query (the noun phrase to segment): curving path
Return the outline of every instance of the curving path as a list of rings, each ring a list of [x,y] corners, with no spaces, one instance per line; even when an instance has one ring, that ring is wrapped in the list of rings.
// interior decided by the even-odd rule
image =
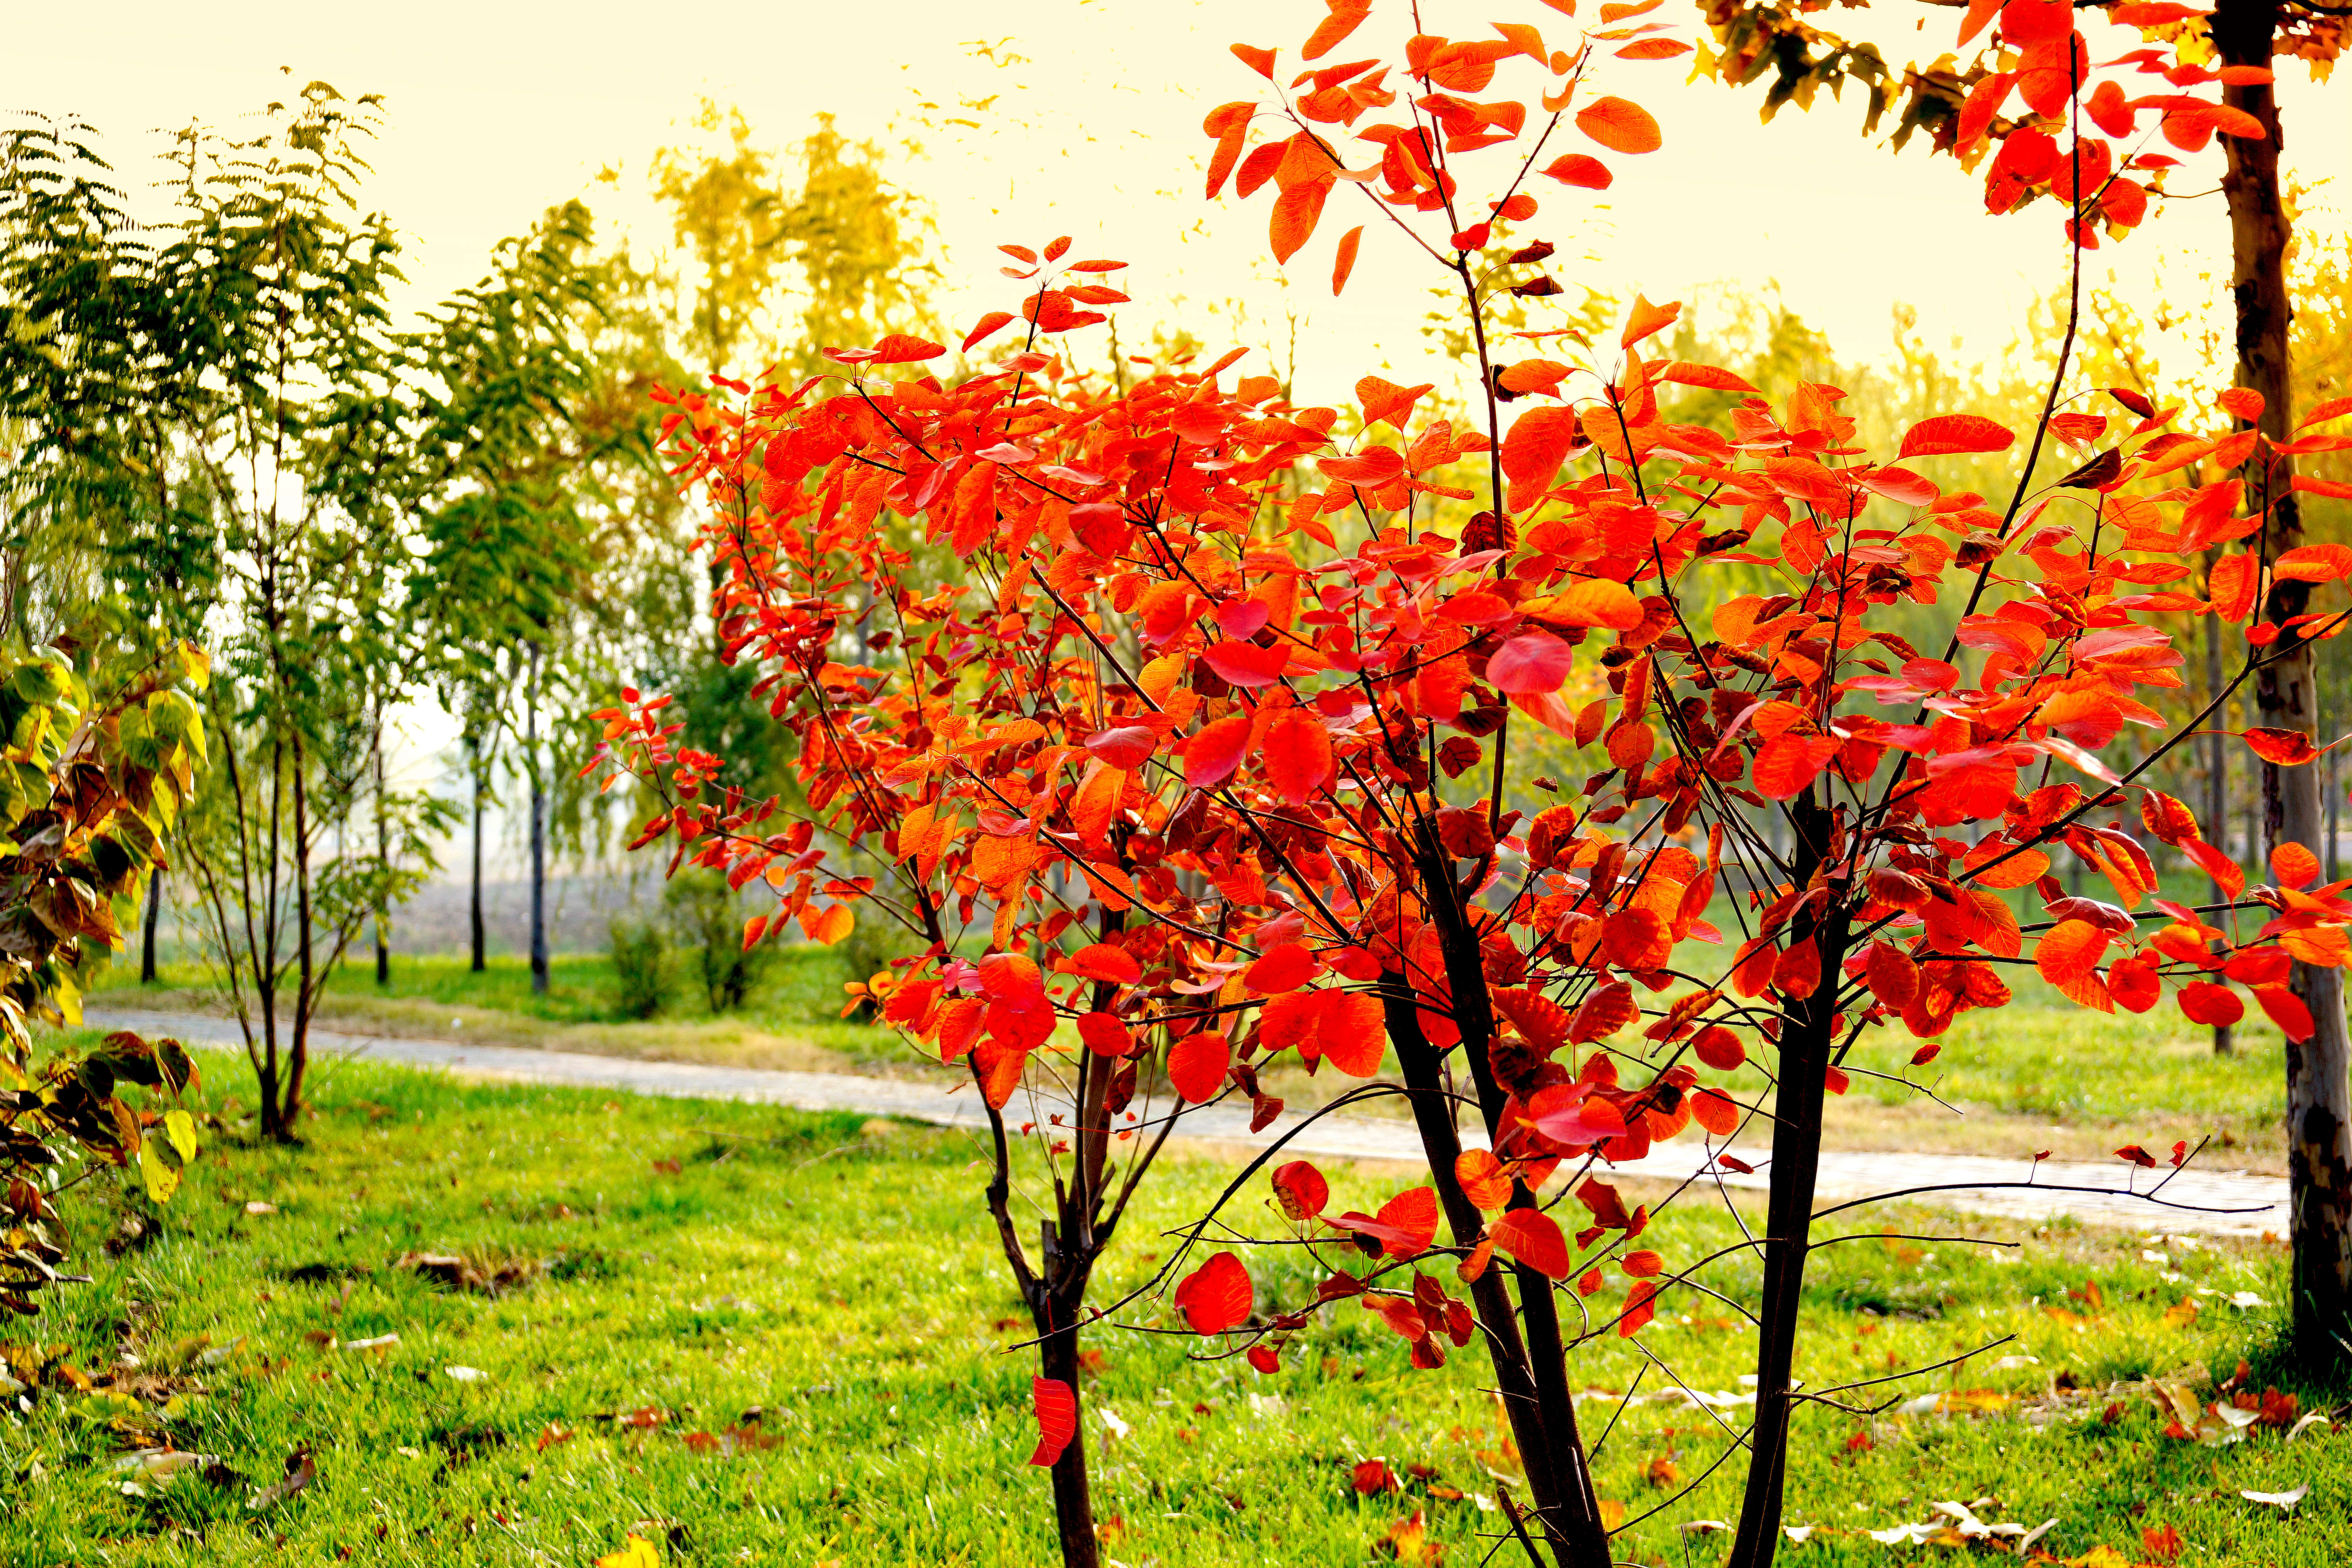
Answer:
[[[2123,1191],[2127,1171],[2145,1192],[2158,1173],[2132,1171],[2119,1163],[2044,1162],[2035,1173],[2017,1160],[1963,1155],[1846,1151],[1822,1153],[1819,1190],[1824,1203],[1878,1194],[1907,1193],[1942,1206],[2039,1223],[2055,1216],[2155,1232],[2252,1237],[2285,1231],[2285,1178],[2192,1168],[2172,1177],[2156,1204]],[[944,1092],[933,1084],[859,1076],[740,1068],[404,1037],[356,1035],[314,1028],[310,1035],[320,1067],[337,1058],[358,1058],[485,1079],[596,1088],[665,1097],[728,1100],[901,1118],[948,1126],[984,1126],[983,1110],[971,1092]],[[1289,1152],[1323,1158],[1410,1162],[1420,1159],[1420,1142],[1406,1121],[1333,1115],[1309,1125],[1285,1145]],[[217,1016],[92,1006],[85,1010],[89,1026],[172,1035],[210,1044],[241,1044],[236,1022]],[[1300,1118],[1285,1114],[1263,1133],[1251,1133],[1246,1110],[1212,1107],[1186,1113],[1180,1130],[1191,1139],[1256,1145],[1298,1126]],[[1655,1146],[1649,1157],[1623,1173],[1628,1179],[1678,1182],[1699,1173],[1707,1163],[1705,1149],[1681,1142]],[[1717,1171],[1704,1177],[1736,1189],[1764,1190],[1766,1174]]]

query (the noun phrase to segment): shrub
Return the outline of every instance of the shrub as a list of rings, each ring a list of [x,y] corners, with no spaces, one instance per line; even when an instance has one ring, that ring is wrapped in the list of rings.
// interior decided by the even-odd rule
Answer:
[[[614,1008],[624,1018],[650,1019],[660,1011],[664,998],[667,947],[660,924],[639,917],[614,918],[609,926],[610,952],[619,986]]]

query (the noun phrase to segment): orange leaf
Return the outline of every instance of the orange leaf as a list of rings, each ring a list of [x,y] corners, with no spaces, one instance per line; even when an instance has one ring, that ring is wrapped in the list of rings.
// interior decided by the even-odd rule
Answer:
[[[2084,920],[2065,920],[2044,934],[2036,949],[2035,963],[2038,972],[2052,984],[2066,991],[2094,973],[2109,942],[2109,932]]]
[[[1709,1133],[1718,1138],[1729,1136],[1738,1127],[1741,1113],[1737,1102],[1720,1090],[1710,1086],[1693,1090],[1686,1102],[1693,1117]]]
[[[2306,888],[2318,879],[2322,872],[2321,863],[2311,850],[2299,843],[2285,842],[2278,845],[2271,853],[2270,863],[2280,886],[2298,889]]]
[[[1468,1199],[1482,1211],[1492,1212],[1499,1210],[1509,1201],[1513,1184],[1502,1163],[1487,1149],[1465,1150],[1457,1156],[1454,1166],[1455,1179]]]
[[[1619,1321],[1619,1331],[1622,1337],[1631,1337],[1650,1322],[1655,1315],[1654,1302],[1656,1288],[1649,1280],[1636,1280],[1630,1289],[1625,1310]]]
[[[808,910],[803,910],[801,921],[806,933],[812,941],[821,945],[831,946],[838,943],[851,933],[855,926],[854,912],[845,905],[835,904],[823,910],[812,921]]]
[[[1218,1252],[1181,1281],[1173,1294],[1173,1304],[1196,1334],[1212,1335],[1225,1332],[1247,1321],[1254,1300],[1254,1286],[1245,1268],[1232,1251]]]
[[[1587,136],[1610,150],[1629,155],[1655,152],[1664,142],[1657,121],[1639,106],[1621,98],[1602,97],[1576,113],[1576,124]]]
[[[1567,1277],[1570,1260],[1566,1241],[1557,1223],[1539,1210],[1526,1208],[1510,1211],[1490,1223],[1487,1233],[1496,1246],[1548,1279],[1558,1280]]]
[[[1663,1272],[1664,1264],[1662,1255],[1653,1250],[1640,1249],[1626,1253],[1620,1260],[1620,1267],[1628,1276],[1637,1279],[1655,1278]]]
[[[1622,584],[1611,579],[1595,577],[1575,581],[1560,592],[1525,601],[1520,607],[1524,615],[1548,624],[1570,626],[1601,627],[1626,632],[1641,625],[1644,613],[1641,601]]]
[[[2316,747],[2311,737],[2300,731],[2275,728],[2255,728],[2241,732],[2250,749],[2265,763],[2279,766],[2297,766],[2308,764],[2330,748]]]
[[[1348,37],[1364,21],[1370,11],[1369,0],[1327,0],[1330,12],[1312,32],[1301,48],[1301,58],[1310,60],[1318,58]]]
[[[1567,184],[1581,188],[1607,189],[1614,178],[1607,166],[1595,158],[1580,153],[1570,153],[1557,158],[1540,172],[1546,175]]]
[[[2226,555],[2215,561],[2209,574],[2208,593],[2214,613],[2228,621],[2242,621],[2252,609],[2259,584],[2260,561],[2247,552]]]
[[[1076,1022],[1082,1041],[1094,1055],[1108,1058],[1123,1058],[1130,1053],[1133,1044],[1132,1036],[1127,1025],[1114,1015],[1106,1012],[1093,1011],[1081,1016]]]
[[[1335,297],[1342,292],[1355,263],[1364,226],[1360,225],[1349,230],[1341,238],[1337,248],[1332,280],[1332,291]]]
[[[1306,244],[1317,226],[1330,184],[1327,179],[1307,179],[1283,191],[1274,205],[1270,219],[1270,242],[1277,262],[1285,262]]]
[[[1549,483],[1579,437],[1580,430],[1574,411],[1563,407],[1548,405],[1532,409],[1517,416],[1506,437],[1499,455],[1504,473],[1514,484]]]
[[[967,351],[1015,319],[1009,311],[989,311],[982,316],[961,341],[960,348]]]
[[[1230,51],[1241,61],[1269,79],[1273,77],[1272,66],[1276,51],[1240,43],[1230,45]]]
[[[1412,387],[1404,387],[1378,376],[1369,375],[1359,380],[1354,388],[1365,424],[1386,423],[1402,435],[1410,421],[1412,409],[1420,397],[1433,390],[1433,384],[1420,384]]]
[[[1678,319],[1681,309],[1680,302],[1671,302],[1662,307],[1652,304],[1638,293],[1621,337],[1621,345],[1628,348],[1663,330]]]

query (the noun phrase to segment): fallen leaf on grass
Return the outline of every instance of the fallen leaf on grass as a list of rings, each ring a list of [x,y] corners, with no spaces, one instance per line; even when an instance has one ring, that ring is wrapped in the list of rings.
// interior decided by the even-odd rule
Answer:
[[[1412,1516],[1391,1526],[1374,1547],[1402,1563],[1416,1564],[1435,1564],[1440,1559],[1441,1546],[1428,1538],[1425,1515],[1417,1509]]]
[[[316,1467],[308,1447],[297,1447],[286,1458],[284,1478],[273,1486],[257,1491],[247,1503],[247,1511],[264,1511],[288,1498],[307,1489],[316,1479]]]
[[[536,1449],[542,1452],[552,1447],[572,1440],[577,1434],[572,1430],[554,1423],[549,1423],[543,1427],[537,1439]]]
[[[1371,1458],[1352,1466],[1350,1475],[1351,1484],[1355,1491],[1363,1496],[1372,1496],[1396,1489],[1396,1482],[1384,1460]]]
[[[2241,1489],[2241,1497],[2255,1503],[2278,1507],[2284,1514],[2292,1514],[2294,1508],[2308,1493],[2310,1489],[2307,1483],[2290,1491],[2281,1492],[2263,1492]]]
[[[2315,1412],[2302,1416],[2288,1432],[2286,1440],[2290,1442],[2300,1436],[2303,1432],[2315,1426],[2332,1431],[2333,1425],[2328,1416],[2323,1414]]]

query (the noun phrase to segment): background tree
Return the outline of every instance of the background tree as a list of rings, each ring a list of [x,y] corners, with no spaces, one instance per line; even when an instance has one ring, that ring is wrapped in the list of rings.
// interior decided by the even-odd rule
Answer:
[[[2139,226],[2178,159],[2137,149],[2144,118],[2177,150],[2196,153],[2219,135],[2227,168],[2221,181],[2231,232],[2235,384],[2252,394],[2232,413],[2256,439],[2227,450],[2247,492],[2271,512],[2270,548],[2280,554],[2304,545],[2303,496],[2345,493],[2343,484],[2296,477],[2296,458],[2352,446],[2352,437],[2297,433],[2288,264],[2293,228],[2278,162],[2284,136],[2273,84],[2275,59],[2301,58],[2322,80],[2341,51],[2347,17],[2342,6],[2296,0],[2219,0],[2213,9],[2135,0],[2068,5],[2061,0],[1969,0],[1958,44],[1984,40],[1966,65],[1950,56],[1894,74],[1881,47],[1814,27],[1804,5],[1723,0],[1706,8],[1716,44],[1698,57],[1699,69],[1731,83],[1766,82],[1765,119],[1788,100],[1808,107],[1819,88],[1862,87],[1866,135],[1902,95],[1893,146],[1926,129],[1931,145],[1972,165],[1988,153],[1987,206],[2000,213],[2048,195],[2119,234]],[[2308,1344],[2352,1348],[2352,1046],[2340,977],[2326,967],[2297,963],[2293,985],[2319,1025],[2310,1040],[2288,1045],[2285,1090],[2298,1332]],[[2294,627],[2311,602],[2307,579],[2274,574],[2263,585],[2263,625],[2284,628],[2275,658],[2265,657],[2252,693],[2263,726],[2318,738],[2320,679],[2314,644]],[[2318,770],[2262,762],[2263,837],[2269,845],[2320,843],[2327,826]],[[2144,91],[2135,96],[2116,76],[2077,101],[2095,68],[2074,18],[2091,11],[2141,32],[2150,46],[2114,63],[2135,67]],[[2218,104],[2184,89],[2219,83]]]

